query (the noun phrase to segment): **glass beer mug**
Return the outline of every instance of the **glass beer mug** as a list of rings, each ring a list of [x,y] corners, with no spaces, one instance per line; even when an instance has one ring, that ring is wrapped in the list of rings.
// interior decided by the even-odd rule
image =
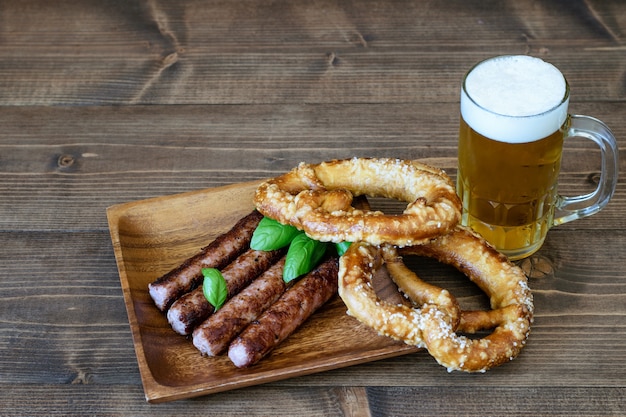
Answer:
[[[614,136],[605,124],[593,117],[568,114],[569,86],[560,71],[552,65],[540,59],[527,56],[502,56],[489,59],[474,66],[466,75],[463,81],[460,104],[461,114],[458,150],[457,190],[463,204],[462,223],[478,232],[499,250],[513,260],[521,259],[530,255],[541,247],[549,229],[553,226],[594,214],[606,205],[615,191],[618,173],[618,149]],[[602,159],[602,170],[598,188],[590,194],[574,197],[565,197],[558,194],[557,187],[563,146],[568,137],[580,137],[592,140],[600,147]]]

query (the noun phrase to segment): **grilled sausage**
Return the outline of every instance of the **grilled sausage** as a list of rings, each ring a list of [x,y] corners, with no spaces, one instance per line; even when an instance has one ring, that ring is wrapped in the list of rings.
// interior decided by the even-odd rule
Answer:
[[[193,331],[193,343],[205,356],[216,356],[222,354],[228,347],[230,343],[245,327],[259,316],[284,293],[286,286],[282,276],[285,262],[284,257],[262,274],[249,285],[222,306],[218,311],[213,314]]]
[[[167,310],[175,300],[196,287],[202,282],[202,268],[223,268],[248,248],[254,231],[263,217],[258,211],[254,210],[253,212],[239,220],[232,229],[218,237],[206,247],[202,248],[200,252],[185,261],[179,266],[149,284],[149,293],[157,307],[162,311]]]
[[[229,346],[228,356],[235,366],[241,368],[248,367],[256,363],[270,352],[290,335],[308,318],[337,292],[338,259],[333,257],[322,263],[314,270],[302,278],[290,288],[256,320],[251,323]]]
[[[258,251],[250,249],[242,254],[226,267],[221,272],[226,282],[228,292],[227,299],[231,298],[245,287],[259,275],[268,269],[284,254],[286,250],[266,251]],[[195,289],[181,297],[173,303],[167,313],[168,322],[177,333],[184,335],[190,334],[193,329],[213,313],[214,308],[206,299],[201,285]]]

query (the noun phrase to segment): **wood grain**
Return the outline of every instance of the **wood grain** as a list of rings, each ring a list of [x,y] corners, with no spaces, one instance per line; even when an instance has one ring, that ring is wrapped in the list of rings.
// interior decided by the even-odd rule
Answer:
[[[462,75],[475,62],[492,55],[522,53],[542,57],[562,69],[572,87],[571,112],[597,116],[612,128],[622,148],[626,147],[626,4],[620,0],[532,1],[444,0],[335,1],[119,0],[0,1],[0,335],[0,416],[94,415],[337,416],[351,415],[582,416],[624,416],[626,391],[624,310],[626,273],[622,260],[626,243],[626,193],[621,179],[612,203],[598,215],[552,229],[542,250],[527,263],[538,313],[528,345],[517,360],[483,375],[449,374],[423,352],[168,404],[149,405],[145,398],[107,223],[107,206],[259,179],[287,170],[303,159],[312,162],[347,156],[395,156],[426,160],[455,175],[459,85]],[[590,190],[597,178],[597,150],[577,141],[568,145],[560,184],[563,193],[574,194]],[[439,265],[411,260],[412,268],[465,297],[474,291],[461,277]],[[626,160],[622,154],[619,165],[624,172]]]

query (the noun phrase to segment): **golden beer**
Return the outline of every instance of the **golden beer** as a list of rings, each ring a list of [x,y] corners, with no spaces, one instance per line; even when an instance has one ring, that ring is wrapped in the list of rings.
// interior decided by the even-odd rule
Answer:
[[[478,232],[487,240],[514,259],[520,256],[520,252],[525,256],[533,252],[541,246],[553,221],[554,208],[557,196],[557,181],[560,168],[563,132],[558,131],[543,139],[527,143],[517,144],[495,141],[479,134],[470,128],[465,121],[461,120],[459,147],[459,168],[457,180],[458,193],[464,203],[463,224],[468,225]]]
[[[551,65],[532,57],[509,56],[485,61],[472,69],[465,78],[462,92],[458,155],[457,189],[463,204],[463,224],[471,227],[511,259],[518,259],[530,255],[541,246],[553,221],[564,136],[567,130],[568,87],[563,75]]]

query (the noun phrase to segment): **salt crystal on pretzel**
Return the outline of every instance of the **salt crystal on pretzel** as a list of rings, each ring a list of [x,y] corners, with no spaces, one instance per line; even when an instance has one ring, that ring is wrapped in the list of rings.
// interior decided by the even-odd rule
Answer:
[[[402,246],[419,244],[449,231],[459,222],[461,214],[461,204],[456,194],[454,185],[448,176],[441,170],[413,161],[385,158],[353,158],[312,164],[302,163],[288,173],[264,182],[257,188],[254,199],[255,206],[263,214],[285,224],[290,224],[305,232],[312,238],[320,241],[343,242],[364,241],[375,245],[386,243]],[[362,195],[389,198],[407,202],[408,206],[402,214],[387,215],[379,211],[339,210],[327,210],[323,203],[326,194],[340,200]]]
[[[400,253],[428,256],[455,267],[464,273],[489,296],[492,310],[488,312],[462,312],[459,328],[455,323],[455,309],[440,300],[447,300],[450,296],[444,289],[440,292],[441,297],[425,300],[422,295],[426,284],[403,265],[401,259],[389,255],[386,248],[379,248],[363,243],[353,244],[340,260],[339,281],[339,293],[351,315],[380,333],[412,345],[426,348],[433,357],[450,371],[482,372],[515,358],[526,343],[533,317],[533,301],[526,277],[521,270],[474,233],[467,229],[459,227],[452,232],[434,239],[429,243],[400,249]],[[369,284],[375,269],[381,266],[381,259],[385,261],[391,277],[401,290],[410,296],[415,303],[422,306],[413,308],[391,304],[379,299]],[[470,333],[493,328],[490,334],[480,339],[474,339],[456,333],[462,331]]]
[[[428,332],[441,333],[441,329],[456,328],[459,322],[460,312],[458,304],[447,290],[432,286],[413,275],[410,279],[412,288],[411,294],[415,307],[402,304],[394,304],[379,298],[372,285],[373,274],[385,263],[390,266],[398,262],[395,248],[388,245],[378,247],[362,242],[352,244],[346,253],[340,258],[339,281],[339,294],[348,308],[348,313],[375,330],[380,334],[420,347],[426,347],[424,333]]]
[[[458,334],[451,328],[447,328],[439,335],[425,334],[425,344],[432,356],[442,365],[451,370],[459,370],[471,372],[482,372],[511,360],[515,358],[526,344],[533,318],[534,307],[532,294],[526,276],[520,268],[510,262],[506,256],[500,253],[481,237],[469,229],[460,226],[453,232],[437,238],[427,244],[400,249],[400,253],[427,256],[453,266],[462,272],[483,291],[488,295],[492,310],[484,312],[462,312],[460,325],[456,332],[473,333],[480,330],[493,330],[489,335],[479,339],[474,339]]]

